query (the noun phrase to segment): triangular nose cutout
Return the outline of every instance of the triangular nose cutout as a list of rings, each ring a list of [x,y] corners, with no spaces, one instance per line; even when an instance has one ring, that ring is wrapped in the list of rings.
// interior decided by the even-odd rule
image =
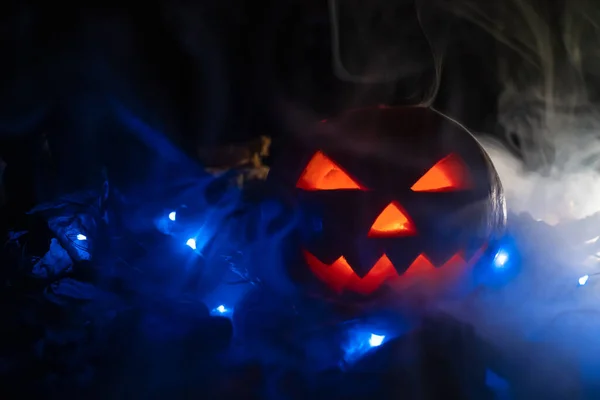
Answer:
[[[392,202],[379,214],[372,226],[368,234],[368,237],[378,237],[382,238],[389,237],[408,236],[416,234],[416,230],[414,224],[408,216],[408,214],[401,208],[399,204]]]

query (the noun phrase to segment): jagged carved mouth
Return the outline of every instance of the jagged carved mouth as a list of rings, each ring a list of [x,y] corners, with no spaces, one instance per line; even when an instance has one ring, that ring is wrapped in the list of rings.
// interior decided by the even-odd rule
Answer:
[[[465,260],[462,252],[458,252],[450,258],[442,265],[437,267],[423,254],[418,255],[408,268],[403,273],[399,274],[387,255],[383,254],[364,277],[359,277],[343,256],[330,264],[323,263],[309,251],[303,250],[305,260],[313,274],[335,292],[340,293],[347,291],[353,292],[363,295],[368,295],[376,291],[383,286],[387,285],[400,290],[419,281],[434,284],[447,284],[463,276],[467,271],[481,256],[485,248],[481,247],[469,260]]]

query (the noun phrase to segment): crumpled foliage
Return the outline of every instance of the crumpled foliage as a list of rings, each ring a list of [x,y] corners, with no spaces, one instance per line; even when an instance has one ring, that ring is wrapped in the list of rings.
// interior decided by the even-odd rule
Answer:
[[[102,192],[94,191],[87,191],[77,192],[66,195],[56,201],[37,205],[28,214],[37,214],[46,218],[49,228],[56,236],[61,245],[73,260],[77,262],[90,259],[92,250],[90,241],[76,239],[79,234],[86,236],[104,236],[99,232],[106,222],[107,216],[104,209],[104,202],[108,195],[108,183],[105,182]]]
[[[30,210],[29,214],[36,214],[46,212],[53,212],[51,213],[62,212],[67,213],[71,212],[88,210],[93,203],[98,201],[99,192],[95,191],[90,190],[86,191],[83,191],[71,193],[63,196],[56,201],[45,203],[38,205],[31,210]]]
[[[0,316],[3,321],[0,332],[20,332],[22,351],[15,351],[15,338],[9,348],[0,347],[0,366],[7,374],[0,374],[0,397],[8,396],[4,388],[30,395],[55,397],[63,395],[88,397],[105,394],[104,398],[132,398],[143,392],[145,398],[156,392],[168,393],[183,384],[198,387],[198,370],[217,369],[214,357],[226,347],[232,334],[231,324],[228,319],[213,319],[198,297],[184,299],[184,294],[173,289],[173,281],[181,286],[185,278],[177,264],[169,265],[169,250],[174,245],[167,243],[162,246],[163,252],[154,253],[156,266],[137,263],[131,266],[119,258],[122,248],[115,246],[102,248],[104,254],[100,259],[84,258],[70,239],[81,232],[88,237],[84,244],[110,241],[114,232],[110,231],[112,220],[99,218],[104,227],[98,228],[98,194],[76,195],[52,204],[41,205],[32,211],[46,217],[51,230],[57,237],[52,239],[48,252],[27,270],[26,276],[17,276],[10,291],[0,292],[9,301],[0,301]],[[11,239],[28,259],[24,233],[13,233]],[[148,248],[158,248],[152,236],[144,239]],[[127,233],[121,226],[117,233]]]
[[[57,239],[53,238],[51,241],[50,247],[47,253],[33,266],[32,275],[38,278],[46,279],[70,271],[73,263],[68,253],[60,244]]]
[[[96,300],[100,293],[94,285],[77,281],[71,278],[65,278],[58,281],[56,281],[46,288],[45,295],[47,299],[58,304],[66,304],[70,301],[74,300],[91,301]]]
[[[28,233],[27,231],[10,231],[8,234],[8,242],[12,242],[16,241],[20,238]]]
[[[209,319],[207,307],[199,301],[194,290],[183,293],[180,283],[187,276],[175,274],[182,260],[171,256],[167,265],[163,260],[173,243],[152,242],[156,251],[131,268],[114,263],[96,265],[93,261],[76,264],[68,276],[48,282],[40,293],[34,293],[35,302],[26,306],[12,301],[19,311],[19,324],[25,325],[33,332],[22,353],[27,353],[35,342],[34,352],[27,361],[14,354],[7,358],[11,370],[19,369],[28,380],[27,385],[38,389],[37,395],[77,395],[80,399],[94,395],[104,398],[183,398],[191,394],[207,398],[246,398],[268,393],[267,398],[288,398],[335,397],[342,389],[352,399],[373,398],[373,391],[365,390],[372,386],[383,393],[402,393],[406,390],[455,390],[455,382],[463,382],[464,398],[481,399],[489,391],[483,386],[486,366],[481,357],[500,363],[503,371],[509,371],[511,383],[519,376],[528,376],[524,371],[536,369],[536,352],[551,354],[551,349],[541,347],[531,350],[530,344],[522,341],[517,353],[530,355],[526,363],[515,363],[507,356],[515,352],[508,348],[499,356],[480,352],[480,339],[467,324],[436,316],[424,329],[375,350],[373,356],[347,374],[335,366],[317,376],[304,373],[288,361],[295,357],[303,363],[320,362],[326,353],[314,354],[297,349],[297,342],[308,340],[300,333],[315,320],[315,311],[306,312],[294,303],[299,297],[283,303],[281,293],[268,293],[258,284],[257,289],[260,299],[246,303],[246,310],[238,304],[234,315],[237,335],[253,335],[246,328],[259,328],[257,344],[252,348],[257,359],[269,357],[287,364],[266,363],[227,365],[220,356],[229,346],[233,332],[230,320],[223,318]],[[524,253],[528,257],[541,256],[535,263],[547,268],[543,257],[549,254],[535,251],[540,245],[521,240],[534,254]],[[557,382],[555,369],[540,374],[537,382]],[[34,379],[28,369],[32,364],[44,371]],[[334,348],[336,341],[317,340],[322,348]],[[326,315],[330,310],[316,301],[314,308]],[[539,236],[528,228],[518,226],[525,236]],[[566,385],[561,393],[573,393],[570,380],[565,379]],[[568,365],[559,372],[570,377],[572,373]],[[267,209],[267,217],[277,215],[277,209]],[[96,271],[96,275],[82,276],[81,271]],[[529,386],[522,378],[516,382],[524,387]],[[406,349],[422,352],[405,354]],[[10,329],[21,326],[11,322]],[[547,398],[532,395],[523,398]],[[583,226],[572,229],[581,233]],[[3,382],[0,375],[0,396]]]
[[[64,244],[70,256],[76,261],[89,260],[91,251],[90,246],[91,241],[85,240],[78,240],[77,237],[80,233],[86,236],[93,234],[95,229],[93,220],[84,214],[70,217],[64,216],[49,218],[48,223],[49,228],[58,236],[60,241]]]
[[[265,136],[262,136],[258,138],[244,143],[228,145],[228,146],[201,148],[198,151],[199,158],[203,165],[210,169],[226,170],[239,167],[251,165],[259,168],[262,164],[262,159],[268,156],[271,143],[271,139]]]

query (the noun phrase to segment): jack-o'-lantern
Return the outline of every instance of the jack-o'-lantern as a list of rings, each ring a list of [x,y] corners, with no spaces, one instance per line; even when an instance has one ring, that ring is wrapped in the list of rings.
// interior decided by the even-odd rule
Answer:
[[[497,174],[489,158],[477,141],[465,128],[433,110],[421,107],[373,107],[349,112],[337,118],[317,124],[313,134],[299,137],[281,146],[268,180],[290,190],[303,212],[300,249],[303,267],[290,272],[296,279],[313,283],[334,295],[349,295],[363,299],[383,291],[394,293],[410,292],[414,288],[431,293],[440,293],[470,274],[475,263],[504,230],[506,215],[503,191]]]

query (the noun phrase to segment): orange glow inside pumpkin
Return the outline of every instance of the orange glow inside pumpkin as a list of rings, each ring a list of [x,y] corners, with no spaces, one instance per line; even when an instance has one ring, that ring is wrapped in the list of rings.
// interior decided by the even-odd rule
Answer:
[[[380,213],[371,227],[367,237],[390,237],[408,235],[412,235],[416,233],[416,230],[413,223],[408,216],[406,212],[402,209],[398,203],[392,202]]]
[[[296,185],[297,188],[308,191],[327,190],[365,190],[364,187],[354,180],[351,176],[324,154],[318,150],[308,163],[300,177]]]
[[[454,255],[438,268],[423,254],[418,255],[403,274],[398,274],[392,263],[384,253],[368,273],[362,278],[357,275],[343,256],[329,265],[322,262],[312,254],[305,250],[304,255],[306,261],[313,274],[337,293],[349,291],[364,295],[369,295],[385,284],[397,290],[403,290],[415,284],[425,284],[429,287],[443,287],[454,283],[463,278],[470,268],[481,256],[485,248],[482,248],[472,256],[467,262],[461,252]]]
[[[307,164],[296,184],[297,188],[309,191],[332,190],[367,190],[359,183],[321,151],[317,151]],[[444,192],[470,189],[472,185],[466,165],[457,154],[450,154],[438,162],[425,173],[410,189],[416,192]]]
[[[441,287],[464,275],[468,268],[476,262],[483,252],[484,247],[469,260],[465,260],[460,251],[437,269],[424,254],[420,254],[410,265],[404,273],[399,274],[387,256],[383,254],[364,277],[359,277],[343,256],[330,264],[325,264],[305,249],[304,257],[310,269],[316,277],[336,292],[350,291],[365,295],[371,294],[387,283],[397,290],[402,290],[418,282],[425,282]],[[309,191],[336,190],[368,190],[322,152],[317,150],[306,166],[296,184],[297,189]],[[425,173],[410,189],[416,192],[441,192],[466,190],[472,187],[467,167],[458,155],[450,154],[438,162]],[[368,233],[368,237],[374,238],[404,236],[417,234],[415,225],[404,209],[396,202],[391,202],[376,218]]]
[[[370,271],[363,278],[359,278],[343,256],[339,258],[330,265],[324,264],[308,251],[304,251],[304,255],[308,265],[313,273],[322,281],[327,284],[335,291],[339,293],[345,290],[349,290],[358,293],[366,295],[371,293],[381,286],[384,281],[397,275],[392,263],[385,254],[378,260]]]
[[[471,188],[471,184],[468,172],[466,166],[457,154],[450,154],[438,162],[421,177],[410,189],[416,192],[436,192],[460,190],[465,190]]]

